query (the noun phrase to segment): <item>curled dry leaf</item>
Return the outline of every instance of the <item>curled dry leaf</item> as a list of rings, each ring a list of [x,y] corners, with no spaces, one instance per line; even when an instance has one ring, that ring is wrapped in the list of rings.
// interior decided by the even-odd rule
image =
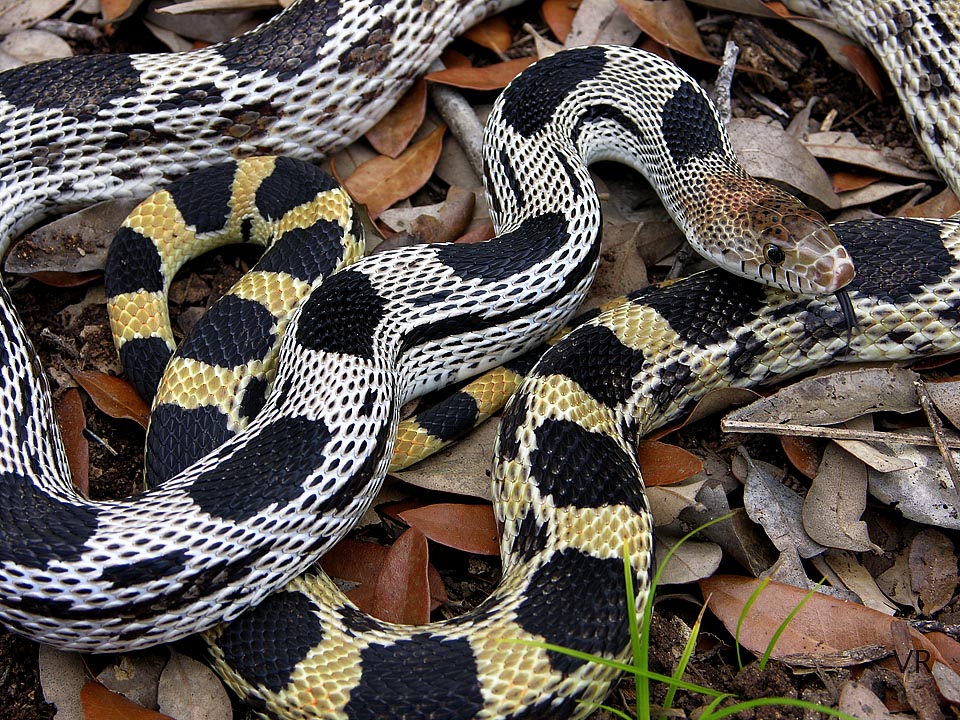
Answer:
[[[57,414],[61,429],[65,449],[73,483],[84,496],[89,496],[89,444],[83,432],[86,426],[86,421],[83,410],[81,397],[76,388],[69,388],[61,398],[57,408]]]
[[[926,382],[925,387],[927,392],[939,411],[947,418],[954,427],[960,429],[960,381],[956,380],[937,382]]]
[[[904,208],[896,214],[904,216],[927,218],[929,217],[946,218],[960,212],[960,201],[950,189],[945,189],[932,198],[920,204]]]
[[[423,122],[426,112],[426,81],[421,78],[414,84],[393,108],[372,128],[364,136],[377,152],[391,158],[395,158],[406,149]]]
[[[750,174],[782,183],[815,200],[827,208],[834,209],[840,207],[840,199],[834,191],[832,181],[816,159],[802,143],[775,123],[752,118],[732,118],[727,127],[730,139],[738,158]]]
[[[646,0],[617,0],[619,5],[631,20],[637,24],[643,31],[663,46],[700,60],[716,64],[717,60],[707,52],[696,26],[692,13],[684,0],[661,0],[657,2]]]
[[[808,479],[813,479],[816,475],[823,455],[823,444],[811,438],[784,435],[780,437],[781,446],[788,459],[795,468]]]
[[[146,429],[149,415],[149,406],[136,392],[128,382],[119,378],[96,371],[71,370],[70,374],[88,394],[98,408],[110,417],[133,420]]]
[[[572,47],[595,44],[610,44],[633,45],[642,34],[638,26],[626,14],[615,0],[581,0],[570,31],[564,42],[566,47]]]
[[[334,546],[319,562],[320,567],[330,576],[352,583],[357,583],[359,587],[346,591],[347,596],[362,610],[369,613],[373,610],[373,601],[379,577],[385,560],[389,552],[389,548],[375,543],[346,539]],[[428,581],[431,599],[431,611],[447,602],[447,596],[443,582],[439,574],[432,564],[428,564]]]
[[[646,440],[639,443],[637,451],[638,458],[645,484],[651,486],[671,485],[689,478],[703,470],[703,464],[700,459],[688,451],[682,448],[657,441]]]
[[[463,33],[463,37],[502,56],[512,45],[512,30],[505,18],[501,15],[495,15],[470,28]]]
[[[448,547],[467,552],[485,555],[499,555],[499,538],[492,506],[484,504],[466,504],[438,503],[400,512],[399,517],[411,527],[418,530],[429,539]]]
[[[114,693],[95,682],[88,682],[82,689],[80,695],[84,720],[116,720],[121,717],[125,720],[172,720],[171,716],[143,708],[119,694]]]
[[[408,197],[418,190],[429,180],[440,154],[445,126],[439,126],[421,140],[410,147],[397,158],[379,156],[361,164],[343,184],[355,201],[366,206],[371,220],[375,220],[381,212],[398,201]]]
[[[893,624],[901,621],[858,604],[837,599],[817,592],[804,602],[807,591],[772,581],[761,591],[748,612],[744,614],[745,604],[762,582],[756,579],[725,575],[716,575],[700,581],[700,588],[705,597],[710,597],[709,607],[733,636],[737,631],[737,624],[741,624],[739,638],[741,645],[755,654],[762,654],[770,645],[773,634],[793,610],[805,602],[788,624],[773,649],[772,656],[789,663],[791,655],[805,656],[842,653],[880,645],[891,655],[896,647],[892,634]],[[944,644],[945,651],[941,651],[938,645],[918,632],[910,630],[910,635],[916,645],[928,652],[931,662],[942,662],[956,670],[951,660],[952,648],[960,649],[960,645],[955,640]]]
[[[232,720],[233,714],[230,699],[220,679],[208,666],[178,652],[171,650],[170,658],[161,674],[158,689],[158,704],[160,711],[174,718],[190,718],[190,720]]]
[[[860,519],[865,509],[868,481],[866,468],[862,462],[850,455],[835,444],[829,444],[825,450],[819,469],[803,502],[802,520],[804,529],[811,539],[824,546],[860,552],[871,551],[881,555],[883,550],[870,540],[866,523]]]
[[[958,562],[953,543],[944,533],[931,528],[926,528],[917,533],[910,545],[909,558],[911,589],[919,595],[923,614],[930,616],[943,608],[951,601],[958,583]]]
[[[553,34],[561,43],[565,42],[571,30],[579,3],[575,0],[544,0],[541,6],[541,12],[545,21]]]
[[[389,549],[378,578],[371,614],[384,621],[406,624],[424,624],[429,621],[430,609],[430,595],[428,579],[428,548],[425,536],[416,529],[411,528],[404,532]]]
[[[650,506],[657,527],[669,525],[675,522],[682,512],[692,508],[698,510],[704,509],[696,498],[708,480],[704,479],[676,485],[649,487],[647,493]]]
[[[519,73],[534,62],[535,58],[527,57],[507,61],[483,67],[448,67],[447,69],[427,74],[425,78],[429,81],[466,89],[485,91],[501,90]]]

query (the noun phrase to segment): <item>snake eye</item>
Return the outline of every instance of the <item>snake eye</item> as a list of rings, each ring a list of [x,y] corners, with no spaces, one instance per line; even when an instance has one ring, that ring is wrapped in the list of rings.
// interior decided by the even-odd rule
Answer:
[[[774,244],[766,244],[763,249],[764,256],[767,262],[775,266],[779,266],[785,261],[786,257],[784,251],[778,246]]]

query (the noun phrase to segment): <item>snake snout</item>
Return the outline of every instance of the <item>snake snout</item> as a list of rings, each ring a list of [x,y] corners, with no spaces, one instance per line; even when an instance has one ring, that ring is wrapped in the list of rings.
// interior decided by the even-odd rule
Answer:
[[[780,223],[793,241],[791,247],[783,247],[785,259],[783,271],[793,275],[792,290],[811,295],[832,294],[848,284],[855,277],[855,269],[851,257],[834,232],[818,213],[805,209],[804,211],[785,216]]]
[[[848,284],[855,277],[855,269],[853,261],[846,249],[839,241],[833,231],[828,227],[823,227],[804,237],[798,246],[798,262],[810,270],[804,275],[810,286],[803,291],[813,294],[833,294]]]

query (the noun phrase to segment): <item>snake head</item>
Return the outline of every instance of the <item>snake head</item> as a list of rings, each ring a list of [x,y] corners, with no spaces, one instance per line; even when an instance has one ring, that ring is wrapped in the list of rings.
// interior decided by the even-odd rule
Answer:
[[[696,248],[705,256],[735,274],[794,293],[806,295],[834,294],[852,280],[855,272],[852,259],[824,218],[787,193],[773,186],[745,176],[716,180],[712,192],[714,197],[720,200],[717,211],[702,223],[698,232],[706,249]]]

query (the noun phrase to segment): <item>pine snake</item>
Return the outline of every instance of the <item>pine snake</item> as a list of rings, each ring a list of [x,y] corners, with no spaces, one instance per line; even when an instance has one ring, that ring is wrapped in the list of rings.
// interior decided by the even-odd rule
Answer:
[[[85,651],[132,648],[175,638],[246,614],[210,631],[216,666],[252,703],[296,717],[576,717],[586,715],[614,678],[601,668],[505,639],[526,637],[620,658],[626,649],[621,553],[627,547],[641,606],[647,599],[652,531],[632,446],[636,436],[672,419],[711,386],[760,384],[843,358],[897,358],[948,351],[956,345],[958,227],[956,221],[866,221],[834,226],[859,271],[847,288],[859,323],[848,345],[841,306],[831,297],[804,298],[712,272],[637,296],[579,328],[539,362],[503,414],[493,473],[504,556],[504,580],[491,599],[465,617],[427,628],[395,628],[361,615],[321,576],[295,579],[368,505],[388,462],[398,408],[406,398],[484,369],[537,343],[566,320],[587,288],[597,259],[598,205],[584,163],[653,153],[700,180],[717,168],[731,172],[720,124],[713,113],[684,142],[660,130],[656,147],[649,144],[649,116],[632,116],[642,77],[663,90],[654,107],[692,109],[704,102],[698,89],[666,64],[622,48],[585,48],[539,64],[510,87],[494,114],[484,153],[499,236],[489,244],[456,250],[441,246],[372,257],[329,278],[307,297],[284,336],[274,392],[254,422],[188,471],[135,500],[93,505],[72,492],[42,373],[5,290],[0,297],[4,379],[0,527],[0,616],[9,627],[44,642]],[[374,73],[396,80],[414,71],[394,64],[389,49],[406,52],[411,8],[371,20],[370,10],[335,18],[326,6],[302,2],[262,32],[252,48],[237,43],[181,57],[190,84],[170,82],[166,60],[81,60],[47,65],[49,82],[26,84],[18,74],[0,76],[4,123],[3,238],[8,238],[57,204],[84,203],[181,174],[195,165],[266,151],[305,155],[343,143],[346,134],[321,121],[322,140],[297,127],[290,115],[319,117],[329,106],[298,110],[314,93],[308,67],[318,44],[350,49],[315,62],[361,79],[359,106],[374,107]],[[658,187],[656,170],[650,179],[682,225],[676,180]],[[937,119],[938,148],[956,148],[956,133]],[[471,22],[493,7],[467,7],[456,22]],[[433,27],[428,45],[443,43],[451,30]],[[537,152],[538,163],[511,157],[518,147]],[[442,24],[446,15],[434,3],[423,11]],[[316,38],[290,19],[324,29]],[[264,54],[282,35],[284,53]],[[268,84],[288,94],[264,99]],[[282,467],[281,482],[264,482]],[[227,89],[215,82],[230,72]]]

